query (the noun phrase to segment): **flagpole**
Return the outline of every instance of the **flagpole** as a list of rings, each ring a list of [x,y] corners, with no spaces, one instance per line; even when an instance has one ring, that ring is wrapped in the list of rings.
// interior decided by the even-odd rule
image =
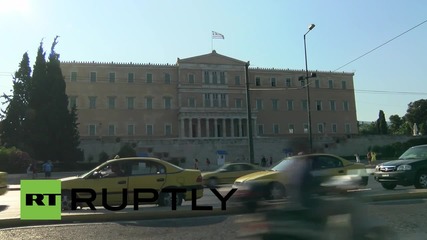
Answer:
[[[211,53],[213,50],[213,36],[211,36]]]

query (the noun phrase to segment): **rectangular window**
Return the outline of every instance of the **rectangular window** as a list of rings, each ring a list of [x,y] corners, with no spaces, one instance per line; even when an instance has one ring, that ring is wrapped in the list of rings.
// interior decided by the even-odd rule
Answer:
[[[110,83],[114,83],[115,81],[116,76],[115,72],[110,72],[109,75],[109,81]]]
[[[308,107],[307,104],[307,100],[302,100],[301,102],[302,106],[302,110],[305,111],[307,111]]]
[[[317,79],[315,81],[315,88],[320,88],[320,81],[321,80]]]
[[[345,126],[345,133],[347,134],[351,133],[351,129],[350,124],[346,123]]]
[[[255,86],[261,86],[261,81],[260,77],[256,77],[255,82]]]
[[[115,136],[116,134],[116,129],[115,125],[111,124],[108,126],[108,135],[111,136]]]
[[[235,107],[238,108],[242,108],[243,107],[242,104],[242,99],[235,99]]]
[[[171,99],[173,98],[169,97],[164,97],[164,108],[167,109],[171,109]]]
[[[69,109],[72,109],[73,107],[77,107],[76,101],[77,103],[77,97],[75,96],[70,96],[69,99]]]
[[[287,87],[291,87],[291,78],[286,78],[285,82],[286,80],[285,85]]]
[[[221,98],[221,107],[227,107],[227,95],[225,94],[220,94]]]
[[[145,105],[146,109],[152,109],[153,107],[153,98],[151,97],[146,97]]]
[[[108,108],[111,109],[115,109],[116,107],[116,97],[112,96],[108,97]]]
[[[171,77],[169,73],[165,73],[164,79],[165,77],[164,81],[165,79],[165,84],[171,84]]]
[[[332,128],[331,126],[332,130],[332,132],[335,133],[337,133],[337,124],[332,124]]]
[[[294,110],[293,101],[294,100],[287,100],[287,110],[289,111],[293,111]]]
[[[257,135],[260,136],[264,135],[264,126],[260,124],[260,125],[257,126],[257,131],[258,129]]]
[[[279,107],[278,106],[278,99],[272,99],[272,107],[273,111],[277,111]]]
[[[212,72],[212,82],[213,84],[217,84],[218,81],[217,76],[217,72]]]
[[[318,133],[323,133],[324,131],[324,125],[321,123],[319,123],[318,126]]]
[[[73,82],[77,81],[77,72],[71,72],[71,79],[69,79]]]
[[[303,124],[303,129],[304,133],[308,133],[308,124],[306,123]]]
[[[333,80],[329,80],[328,83],[328,88],[331,89],[333,88]]]
[[[88,132],[89,136],[96,136],[96,125],[94,124],[90,124],[88,127]]]
[[[276,78],[272,77],[274,78],[271,78],[271,85],[272,87],[276,87]]]
[[[346,81],[342,81],[342,89],[347,89],[347,86]]]
[[[95,72],[90,72],[90,82],[92,82],[92,83],[97,81],[97,73]]]
[[[135,129],[135,126],[132,124],[131,124],[127,126],[127,135],[130,136],[134,136],[135,132],[134,133]]]
[[[295,129],[294,128],[294,124],[289,124],[288,128],[288,132],[291,134],[293,134]]]
[[[322,101],[321,100],[317,100],[316,103],[316,110],[318,111],[322,111]]]
[[[194,84],[195,82],[194,74],[189,74],[188,76],[188,80],[189,84]]]
[[[225,84],[226,83],[225,78],[226,80],[225,76],[225,72],[220,72],[220,84]]]
[[[210,95],[212,94],[204,94],[205,98],[204,96],[204,106],[207,107],[211,107],[211,100]]]
[[[128,83],[133,83],[134,81],[134,73],[128,73]]]
[[[90,96],[89,99],[89,108],[91,109],[95,109],[96,107],[96,96]]]
[[[165,124],[165,136],[171,136],[172,134],[172,126],[169,124]]]
[[[256,99],[256,109],[258,110],[262,110],[263,108],[263,103],[261,99]]]
[[[336,104],[335,100],[330,100],[330,107],[331,111],[336,111]]]
[[[218,95],[220,94],[213,94],[213,107],[218,107],[219,106],[219,102]]]
[[[235,76],[235,85],[239,85],[241,84],[240,80],[241,82],[240,77],[241,76]]]
[[[153,125],[148,124],[147,126],[146,124],[146,133],[148,136],[152,136],[153,134]]]
[[[146,83],[152,83],[153,81],[153,77],[151,73],[147,73],[146,78]]]
[[[301,87],[305,87],[305,79],[301,79],[303,80],[300,80],[300,85]]]
[[[347,101],[343,101],[343,107],[344,111],[349,111],[349,102]]]
[[[188,99],[188,106],[192,108],[196,107],[196,105],[195,98],[191,97]]]
[[[205,84],[209,84],[210,82],[209,75],[210,75],[208,71],[204,71],[204,82]]]
[[[127,109],[134,109],[134,107],[135,97],[129,97],[125,98],[127,99]]]
[[[273,124],[273,133],[275,134],[279,134],[279,124]]]

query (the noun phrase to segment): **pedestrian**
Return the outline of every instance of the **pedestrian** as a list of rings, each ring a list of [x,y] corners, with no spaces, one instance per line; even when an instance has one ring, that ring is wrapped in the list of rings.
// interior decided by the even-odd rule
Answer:
[[[376,152],[371,152],[371,161],[373,164],[376,160]]]
[[[368,151],[367,156],[368,164],[371,165],[371,160],[372,158],[371,151]]]
[[[45,178],[50,178],[51,176],[51,174],[53,166],[52,162],[49,160],[45,162],[42,166],[42,168],[45,174]]]
[[[356,158],[356,162],[359,163],[360,163],[360,159],[359,154],[355,153],[357,154],[354,154],[355,158]]]
[[[210,163],[211,163],[209,159],[210,158],[206,158],[207,171],[208,169],[209,171]]]
[[[194,162],[194,168],[198,170],[199,169],[199,165],[198,167],[199,163],[199,162],[197,158],[196,158]]]
[[[27,175],[28,177],[32,176],[33,172],[33,167],[32,163],[29,163],[29,164],[26,171],[27,171]]]
[[[269,164],[270,168],[273,164],[273,160],[271,156],[270,155]]]
[[[266,160],[265,156],[262,156],[261,163],[261,167],[266,167]]]

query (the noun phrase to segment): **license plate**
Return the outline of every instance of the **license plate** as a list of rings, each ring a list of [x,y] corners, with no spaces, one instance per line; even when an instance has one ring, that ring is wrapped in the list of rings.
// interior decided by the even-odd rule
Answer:
[[[382,174],[382,177],[389,177],[389,174]]]

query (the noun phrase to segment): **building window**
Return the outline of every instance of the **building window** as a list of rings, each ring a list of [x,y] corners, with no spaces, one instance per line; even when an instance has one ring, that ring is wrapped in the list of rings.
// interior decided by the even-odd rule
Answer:
[[[152,136],[153,134],[153,125],[149,124],[147,125],[146,126],[146,133],[148,136]]]
[[[218,80],[217,82],[218,79],[217,78],[217,72],[212,72],[212,82],[213,84],[217,84]]]
[[[271,85],[272,87],[276,87],[276,78],[272,77],[271,80]]]
[[[90,72],[90,82],[92,82],[92,83],[97,81],[97,73],[95,72]]]
[[[336,104],[335,100],[330,100],[330,107],[331,111],[336,111]]]
[[[127,99],[127,109],[134,109],[134,107],[135,97],[129,97],[125,98]]]
[[[151,97],[146,97],[145,100],[145,105],[146,109],[152,109],[153,107],[153,98]]]
[[[262,110],[263,108],[263,101],[260,99],[256,99],[256,109],[258,110]]]
[[[332,133],[337,133],[337,124],[332,124],[331,129],[332,127]]]
[[[76,103],[77,101],[77,97],[75,96],[70,96],[69,99],[69,109],[72,109],[74,106],[76,109],[77,105]]]
[[[307,100],[302,100],[301,102],[303,111],[307,111],[308,107],[307,104]]]
[[[287,100],[287,110],[289,111],[293,111],[294,107],[293,104],[293,100]]]
[[[294,128],[294,124],[289,124],[288,128],[288,132],[291,134],[293,134],[295,129]]]
[[[210,95],[212,94],[204,94],[205,98],[204,96],[204,106],[207,107],[211,107],[211,100]]]
[[[320,88],[320,81],[321,80],[317,79],[315,81],[315,88]]]
[[[273,124],[273,133],[275,134],[279,134],[279,124]]]
[[[235,76],[235,85],[241,85],[241,81],[240,83],[241,79],[240,81],[240,76]]]
[[[191,97],[188,99],[188,106],[192,108],[196,107],[196,105],[195,98]]]
[[[226,80],[225,76],[225,72],[220,72],[220,84],[225,84],[226,83],[225,78]]]
[[[110,83],[114,83],[115,81],[116,76],[115,72],[110,72],[109,75],[109,81]]]
[[[94,124],[89,124],[88,129],[88,135],[91,136],[96,136],[96,125]]]
[[[305,79],[301,80],[300,81],[300,85],[301,87],[305,87]]]
[[[344,111],[349,111],[349,102],[348,101],[344,101],[343,103],[343,107]]]
[[[255,82],[255,86],[261,86],[261,81],[260,77],[256,77]]]
[[[112,96],[108,97],[108,108],[111,109],[115,109],[116,107],[116,97]]]
[[[91,109],[95,109],[96,107],[96,96],[90,96],[89,99],[89,108]]]
[[[272,107],[273,111],[277,111],[278,109],[278,99],[272,99]]]
[[[165,136],[171,136],[172,134],[172,126],[169,124],[165,124],[165,126],[164,130]]]
[[[164,77],[165,79],[164,78],[165,84],[171,84],[171,77],[169,73],[165,73]]]
[[[242,108],[243,107],[242,104],[242,99],[235,99],[235,107],[238,108]]]
[[[135,126],[133,124],[129,124],[127,127],[127,135],[130,136],[134,136],[135,132]]]
[[[219,106],[219,102],[218,95],[220,94],[213,94],[213,107],[218,107]]]
[[[195,83],[194,74],[189,74],[188,76],[188,80],[189,84],[194,84]]]
[[[173,98],[169,97],[164,97],[164,108],[167,109],[171,109],[171,99]]]
[[[257,126],[257,131],[258,129],[257,134],[257,135],[262,136],[260,135],[264,135],[264,126],[260,124],[260,125]]]
[[[147,73],[146,78],[146,83],[152,83],[153,81],[153,77],[151,73]]]
[[[115,136],[116,134],[116,126],[112,124],[111,123],[108,127],[108,135],[111,136]]]
[[[134,81],[134,73],[128,73],[128,83],[133,83]]]
[[[71,79],[69,79],[73,82],[77,81],[77,72],[71,72]]]
[[[225,94],[221,94],[221,107],[227,107],[227,95]]]
[[[286,78],[285,82],[285,86],[287,87],[291,87],[291,78]]]
[[[347,81],[343,81],[341,82],[342,86],[342,89],[347,89],[347,86],[345,85],[347,85],[346,82]]]
[[[209,76],[209,72],[208,71],[204,71],[204,82],[205,84],[209,84],[210,82]]]
[[[345,133],[347,134],[351,133],[351,129],[350,124],[346,123],[345,126]]]
[[[321,100],[317,100],[316,103],[316,110],[318,111],[322,111],[322,101]]]
[[[303,129],[304,133],[308,133],[308,124],[306,123],[303,124]]]
[[[328,83],[328,87],[329,89],[333,89],[333,80],[329,80]]]
[[[320,123],[318,125],[318,133],[324,133],[324,124]]]

